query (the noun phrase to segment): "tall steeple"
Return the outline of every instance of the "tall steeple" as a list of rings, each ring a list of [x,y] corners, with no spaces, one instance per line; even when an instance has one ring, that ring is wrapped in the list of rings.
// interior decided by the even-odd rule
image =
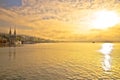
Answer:
[[[14,36],[16,36],[16,28],[14,28]]]
[[[11,28],[10,26],[9,34],[11,37],[12,33]]]
[[[14,39],[15,42],[16,40],[16,26],[14,29],[14,35],[13,33]]]
[[[11,46],[12,40],[12,33],[11,28],[10,26],[9,33],[9,46]]]

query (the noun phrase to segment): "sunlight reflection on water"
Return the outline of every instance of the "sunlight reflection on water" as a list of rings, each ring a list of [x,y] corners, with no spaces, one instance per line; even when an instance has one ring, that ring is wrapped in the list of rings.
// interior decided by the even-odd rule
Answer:
[[[102,47],[99,51],[104,55],[104,59],[102,63],[102,68],[106,71],[110,71],[111,69],[111,56],[110,55],[113,49],[113,44],[111,43],[106,43],[102,44]]]

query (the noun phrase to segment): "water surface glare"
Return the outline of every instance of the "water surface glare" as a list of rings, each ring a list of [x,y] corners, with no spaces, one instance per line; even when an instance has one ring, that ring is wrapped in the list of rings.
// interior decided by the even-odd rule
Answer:
[[[21,47],[15,47],[17,48],[11,47],[13,48],[5,47],[1,47],[0,50],[0,80],[78,80],[99,79],[104,80],[102,79],[111,80],[111,79],[114,80],[120,79],[120,43],[112,43],[114,44],[114,48],[111,54],[110,54],[112,62],[111,63],[111,70],[106,72],[107,71],[104,71],[102,67],[101,62],[103,62],[104,58],[103,54],[102,54],[98,51],[101,47],[103,43],[42,43],[38,44],[31,44],[25,45]]]

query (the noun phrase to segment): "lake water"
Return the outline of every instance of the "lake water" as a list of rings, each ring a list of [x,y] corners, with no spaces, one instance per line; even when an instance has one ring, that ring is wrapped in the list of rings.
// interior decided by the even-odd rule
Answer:
[[[0,50],[0,80],[89,80],[93,79],[106,80],[115,80],[119,79],[120,80],[120,43],[114,43],[113,50],[111,54],[110,53],[111,61],[111,69],[110,71],[106,71],[102,68],[102,64],[101,64],[104,60],[104,55],[98,51],[101,47],[103,43],[41,43],[39,44],[32,44],[24,45],[21,47],[15,47],[17,48],[11,47],[12,48],[6,47],[1,47]]]

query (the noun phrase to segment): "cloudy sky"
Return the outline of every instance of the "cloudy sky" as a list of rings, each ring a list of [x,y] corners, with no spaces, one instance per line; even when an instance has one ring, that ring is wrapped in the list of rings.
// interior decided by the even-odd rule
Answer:
[[[14,28],[15,27],[17,28],[17,32],[18,34],[22,34],[40,37],[58,40],[77,40],[75,41],[84,40],[96,40],[117,41],[119,40],[120,42],[120,24],[118,21],[117,23],[106,28],[101,28],[93,27],[95,26],[91,23],[95,22],[95,14],[96,12],[100,12],[102,14],[100,11],[105,10],[109,13],[111,12],[115,12],[118,18],[120,15],[120,1],[118,0],[0,0],[0,32],[3,32],[8,33],[10,27]],[[108,18],[112,21],[111,22],[107,19],[105,20],[108,20],[107,22],[112,23],[114,18],[115,17],[110,17],[112,18]],[[112,13],[109,15],[112,16]],[[102,24],[101,22],[100,26]]]

